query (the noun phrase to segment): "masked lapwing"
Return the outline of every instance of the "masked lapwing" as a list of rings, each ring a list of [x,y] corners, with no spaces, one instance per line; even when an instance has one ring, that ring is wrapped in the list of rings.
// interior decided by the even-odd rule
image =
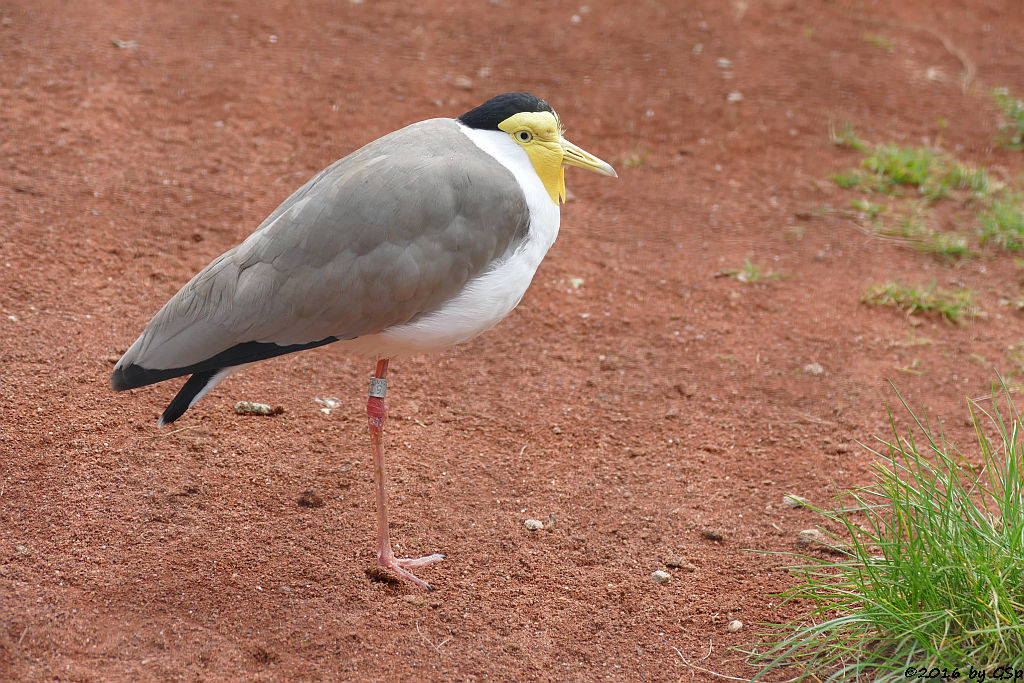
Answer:
[[[249,363],[332,343],[377,360],[367,407],[377,493],[379,564],[422,588],[431,588],[412,571],[444,559],[440,554],[413,559],[395,558],[389,540],[382,433],[388,412],[384,400],[389,359],[443,349],[478,336],[504,318],[519,302],[560,228],[559,206],[565,199],[564,169],[568,164],[615,177],[612,166],[564,139],[559,117],[545,101],[525,92],[501,94],[455,119],[437,118],[418,122],[377,139],[322,170],[275,209],[247,239],[211,262],[165,304],[114,367],[110,385],[118,392],[191,374],[159,418],[160,426],[171,423],[232,372]]]

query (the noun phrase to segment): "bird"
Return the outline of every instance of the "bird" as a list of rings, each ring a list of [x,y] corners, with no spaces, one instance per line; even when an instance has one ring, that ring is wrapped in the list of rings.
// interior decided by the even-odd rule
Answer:
[[[575,166],[608,176],[618,176],[611,165],[565,139],[561,120],[548,102],[527,92],[508,92],[493,97],[456,118],[432,118],[408,125],[366,144],[317,173],[276,208],[244,241],[217,257],[165,303],[115,365],[109,382],[114,390],[122,391],[190,375],[158,419],[161,427],[175,421],[228,375],[256,361],[331,344],[375,360],[366,403],[376,491],[378,564],[422,589],[433,589],[413,572],[442,560],[442,553],[416,558],[396,558],[390,542],[382,434],[388,413],[385,398],[390,360],[439,350],[473,339],[494,326],[516,307],[560,230],[560,206],[565,200],[565,167]]]

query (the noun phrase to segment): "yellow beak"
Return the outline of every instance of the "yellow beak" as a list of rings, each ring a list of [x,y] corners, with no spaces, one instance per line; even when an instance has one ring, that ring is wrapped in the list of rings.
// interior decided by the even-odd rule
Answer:
[[[617,173],[610,164],[589,153],[572,143],[562,138],[561,142],[564,150],[562,162],[563,166],[570,165],[587,169],[606,176],[617,177]]]

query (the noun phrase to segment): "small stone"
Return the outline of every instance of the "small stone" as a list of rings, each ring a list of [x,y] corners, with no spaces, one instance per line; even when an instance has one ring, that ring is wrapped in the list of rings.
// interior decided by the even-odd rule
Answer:
[[[235,404],[234,409],[237,414],[244,415],[255,415],[268,416],[277,415],[283,413],[284,409],[280,406],[274,407],[261,403],[246,401],[240,401]]]
[[[536,531],[544,528],[544,524],[540,520],[532,519],[528,519],[523,523],[527,530],[531,531]]]
[[[730,59],[724,58],[719,58],[716,63],[719,68],[724,69],[730,68],[732,64]]]
[[[819,529],[813,528],[800,531],[797,535],[799,545],[805,545],[820,544],[824,543],[824,534]]]
[[[813,362],[808,364],[803,367],[803,371],[811,375],[815,376],[819,376],[823,375],[825,371],[823,367],[819,363]]]
[[[692,398],[698,394],[698,387],[694,384],[675,384],[673,387],[678,394],[687,398]]]
[[[291,588],[290,586],[281,586],[280,588],[279,586],[279,591],[283,593],[290,593],[292,589]]]
[[[834,555],[844,555],[849,554],[844,549],[833,545],[833,540],[824,534],[820,529],[815,528],[805,530],[798,532],[797,545],[802,547],[816,549]]]
[[[298,499],[298,505],[303,507],[314,508],[324,507],[324,501],[315,490],[311,489],[303,492]]]
[[[23,556],[26,556],[31,554],[30,550],[24,545],[19,544],[15,548],[16,553]]]
[[[736,632],[740,631],[743,627],[743,623],[739,620],[731,620],[726,627],[727,632]]]
[[[571,277],[568,281],[570,285],[573,289],[579,289],[584,283],[584,279],[579,277]]]
[[[721,542],[725,539],[722,533],[716,530],[712,529],[706,529],[701,532],[702,538],[713,541],[717,542]]]
[[[665,565],[670,568],[676,568],[691,572],[695,571],[697,567],[688,561],[681,555],[669,555],[664,560]]]
[[[469,77],[465,76],[459,76],[454,79],[453,84],[455,88],[462,90],[471,90],[473,86],[473,82]]]
[[[320,404],[323,410],[328,411],[341,407],[342,403],[338,398],[333,397],[321,398],[317,397],[313,400]]]
[[[794,494],[786,494],[783,498],[783,503],[790,508],[797,508],[809,505],[809,503],[807,499],[801,496]]]
[[[663,570],[656,570],[651,574],[651,578],[657,583],[662,584],[667,583],[671,579],[671,575],[667,572]]]
[[[403,595],[402,600],[414,606],[421,607],[428,607],[434,609],[438,608],[443,604],[439,601],[435,600],[429,600],[421,594],[418,593],[414,594]]]
[[[743,101],[744,97],[742,93],[738,91],[732,91],[727,96],[727,102],[732,103]]]

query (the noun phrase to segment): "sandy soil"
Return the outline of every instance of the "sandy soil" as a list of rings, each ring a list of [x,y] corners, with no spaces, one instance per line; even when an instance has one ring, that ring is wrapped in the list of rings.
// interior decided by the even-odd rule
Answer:
[[[8,680],[261,680],[338,679],[705,680],[702,668],[737,677],[753,674],[733,647],[759,640],[757,623],[793,619],[808,607],[771,596],[795,584],[784,568],[799,531],[818,522],[814,512],[781,504],[790,491],[825,506],[837,491],[871,482],[872,455],[858,444],[886,434],[891,379],[912,405],[945,420],[947,436],[970,446],[964,397],[986,395],[995,372],[1012,370],[1007,348],[1021,340],[1021,314],[998,302],[1022,290],[1013,257],[988,248],[954,265],[863,232],[848,218],[814,211],[851,200],[828,176],[858,163],[857,153],[831,145],[828,125],[849,121],[865,140],[937,145],[1008,180],[1024,170],[1024,155],[993,147],[998,118],[988,93],[996,85],[1024,93],[1020,44],[1024,18],[1013,0],[884,3],[767,1],[667,3],[427,2],[14,2],[0,5],[0,609],[0,678]],[[618,181],[570,170],[561,234],[520,307],[497,329],[459,349],[393,364],[388,432],[394,535],[402,553],[444,552],[447,560],[422,572],[436,592],[373,579],[374,505],[364,408],[370,364],[328,347],[267,362],[230,378],[170,429],[157,430],[156,419],[178,382],[116,395],[107,387],[111,366],[159,306],[202,266],[238,241],[310,174],[369,140],[418,119],[459,114],[497,93],[521,88],[545,97],[558,111],[572,140],[618,166]],[[974,289],[984,315],[960,326],[859,303],[867,286],[895,278]],[[787,278],[751,284],[715,275],[748,259]],[[242,418],[231,409],[238,399],[283,406],[279,416]],[[670,554],[689,562],[662,585],[650,578]],[[320,508],[298,504],[307,489],[323,499]],[[548,522],[544,530],[526,531],[528,517]],[[341,400],[328,415],[316,398]]]

